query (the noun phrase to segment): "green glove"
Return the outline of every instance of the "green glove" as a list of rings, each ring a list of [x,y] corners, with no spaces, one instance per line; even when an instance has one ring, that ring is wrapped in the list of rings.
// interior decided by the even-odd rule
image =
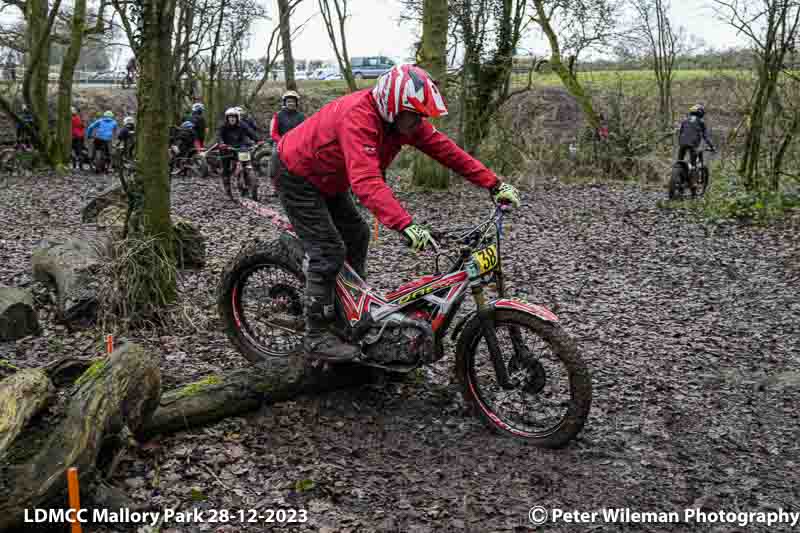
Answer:
[[[423,250],[432,240],[432,237],[429,231],[425,227],[412,223],[402,230],[402,232],[406,239],[409,246],[416,252]]]
[[[495,201],[498,203],[506,203],[511,204],[517,209],[520,205],[520,199],[518,190],[511,184],[499,182],[491,191]]]

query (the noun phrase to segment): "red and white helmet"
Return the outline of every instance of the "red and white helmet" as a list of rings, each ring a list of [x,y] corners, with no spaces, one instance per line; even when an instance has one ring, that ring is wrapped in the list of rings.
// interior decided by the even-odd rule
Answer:
[[[380,76],[372,92],[380,114],[384,121],[393,123],[397,115],[403,111],[410,111],[426,117],[436,118],[447,114],[447,108],[440,92],[428,73],[421,68],[410,64],[400,64]]]

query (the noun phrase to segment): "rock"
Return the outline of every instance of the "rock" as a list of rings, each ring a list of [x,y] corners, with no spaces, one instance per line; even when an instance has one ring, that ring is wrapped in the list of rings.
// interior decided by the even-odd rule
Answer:
[[[97,217],[96,222],[98,227],[110,230],[115,234],[121,236],[124,231],[124,229],[127,211],[125,207],[118,205],[109,205],[102,210]]]
[[[82,209],[81,216],[82,222],[89,223],[97,221],[99,214],[108,207],[113,205],[122,207],[127,206],[127,196],[122,188],[121,184],[117,183],[101,192],[96,196]]]
[[[206,240],[197,227],[187,220],[179,217],[173,217],[174,221],[174,231],[176,243],[175,254],[178,268],[200,268],[204,266],[206,254]]]
[[[71,238],[62,242],[54,241],[42,241],[32,255],[33,276],[38,280],[53,282],[57,290],[57,307],[58,319],[63,322],[93,318],[97,307],[97,296],[100,284],[97,275],[101,262],[100,258],[102,245],[78,238]]]
[[[34,307],[34,300],[31,292],[27,290],[0,286],[0,340],[15,340],[39,332],[38,316]]]

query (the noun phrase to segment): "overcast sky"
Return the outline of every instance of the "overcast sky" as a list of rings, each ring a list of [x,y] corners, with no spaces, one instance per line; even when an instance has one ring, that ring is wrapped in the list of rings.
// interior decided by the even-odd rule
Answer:
[[[400,10],[400,0],[348,0],[352,16],[347,23],[348,50],[351,56],[370,55],[384,55],[398,59],[405,59],[415,39],[414,28],[407,24],[400,25],[398,21]],[[686,27],[688,32],[702,37],[709,46],[721,48],[744,43],[728,25],[718,20],[711,7],[714,3],[710,0],[673,0],[673,20]],[[310,21],[293,44],[293,51],[296,58],[313,59],[333,59],[334,55],[319,10],[317,0],[304,0],[297,9],[293,22],[298,23],[311,17]],[[271,22],[258,23],[250,48],[251,55],[255,57],[263,55],[264,44],[273,26]],[[548,52],[545,43],[533,33],[523,41],[523,48],[531,49],[540,56]],[[271,12],[277,20],[277,7],[272,0]]]

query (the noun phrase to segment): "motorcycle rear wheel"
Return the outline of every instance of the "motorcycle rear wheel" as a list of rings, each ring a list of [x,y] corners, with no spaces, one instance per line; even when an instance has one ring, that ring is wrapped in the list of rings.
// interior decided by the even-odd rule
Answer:
[[[669,187],[669,200],[678,200],[682,198],[684,194],[684,188],[686,180],[684,169],[677,167],[673,167]]]
[[[305,282],[301,267],[302,251],[298,250],[299,243],[286,237],[270,242],[257,242],[246,247],[225,267],[217,291],[217,308],[227,336],[242,355],[254,364],[259,364],[270,358],[293,355],[301,351],[304,328],[302,302]]]

